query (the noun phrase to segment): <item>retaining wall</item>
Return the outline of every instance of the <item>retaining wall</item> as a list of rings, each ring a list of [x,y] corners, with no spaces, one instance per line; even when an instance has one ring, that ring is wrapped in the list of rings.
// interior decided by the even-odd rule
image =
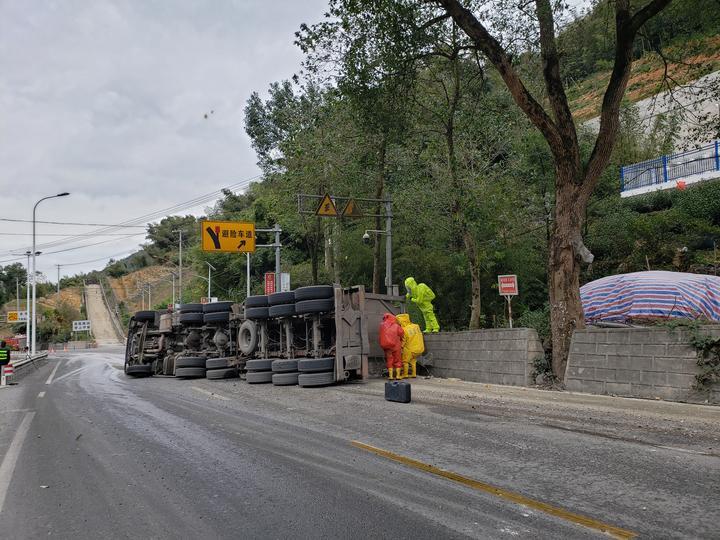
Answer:
[[[681,329],[654,328],[604,329],[592,328],[576,331],[573,336],[565,380],[566,388],[571,391],[643,398],[660,398],[668,400],[720,403],[720,384],[707,392],[698,392],[692,388],[699,370],[696,350],[690,346],[690,336],[687,330]],[[720,337],[720,326],[702,327],[701,332],[716,337]]]
[[[527,328],[494,329],[453,332],[442,332],[434,334],[425,334],[426,351],[425,356],[426,363],[431,364],[430,370],[434,376],[459,378],[468,381],[520,386],[535,384],[531,377],[533,360],[544,353],[536,330]]]

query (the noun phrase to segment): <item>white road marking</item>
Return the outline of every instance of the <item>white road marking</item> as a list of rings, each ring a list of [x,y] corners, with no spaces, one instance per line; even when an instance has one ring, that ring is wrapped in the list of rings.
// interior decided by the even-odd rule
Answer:
[[[20,452],[34,416],[36,412],[28,412],[23,419],[0,465],[0,514],[2,513],[6,496]]]
[[[41,391],[38,395],[38,398],[42,398],[44,397],[46,392],[45,391]]]
[[[228,398],[214,393],[198,387],[193,386],[192,389],[199,392],[209,396],[210,397],[226,401],[230,399]]]
[[[83,370],[87,369],[87,366],[85,367],[78,368],[61,376],[56,378],[53,382],[57,382],[72,376]]]
[[[47,380],[45,383],[46,385],[50,385],[51,384],[56,373],[60,365],[61,361],[58,361],[58,362]]]

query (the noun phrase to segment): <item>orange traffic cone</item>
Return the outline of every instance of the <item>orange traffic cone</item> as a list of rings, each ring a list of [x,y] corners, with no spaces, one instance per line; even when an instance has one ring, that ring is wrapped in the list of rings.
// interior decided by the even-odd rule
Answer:
[[[68,352],[68,349],[67,344],[65,344],[63,350],[64,352]]]

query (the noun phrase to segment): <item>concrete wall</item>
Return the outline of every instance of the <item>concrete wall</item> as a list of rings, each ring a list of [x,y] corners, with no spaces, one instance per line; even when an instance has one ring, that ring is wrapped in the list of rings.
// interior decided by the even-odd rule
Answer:
[[[699,393],[692,389],[698,371],[696,350],[689,345],[689,335],[686,330],[661,328],[623,329],[603,329],[592,328],[575,332],[572,339],[569,360],[565,378],[566,389],[573,391],[643,398],[659,398],[675,401],[706,401],[720,404],[720,386],[707,393]],[[720,338],[720,326],[703,327],[702,332]]]
[[[459,378],[469,381],[521,386],[526,386],[535,382],[531,380],[533,359],[544,354],[542,346],[535,329],[520,328],[516,329],[495,329],[425,334],[426,355],[427,362],[431,364],[430,370],[434,376]]]

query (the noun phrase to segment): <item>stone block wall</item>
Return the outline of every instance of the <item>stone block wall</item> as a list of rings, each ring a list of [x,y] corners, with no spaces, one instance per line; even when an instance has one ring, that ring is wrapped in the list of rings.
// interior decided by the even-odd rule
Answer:
[[[565,379],[566,389],[573,391],[643,398],[658,398],[675,401],[688,401],[720,403],[720,387],[701,393],[692,388],[698,371],[696,350],[690,346],[690,335],[685,329],[651,328],[632,328],[610,329],[591,328],[574,332]],[[701,331],[714,337],[720,337],[720,325],[703,327]]]
[[[536,330],[527,328],[495,329],[437,333],[425,335],[426,354],[424,359],[432,366],[430,370],[434,376],[458,378],[469,381],[508,385],[525,386],[535,383],[531,379],[533,360],[544,353]]]

